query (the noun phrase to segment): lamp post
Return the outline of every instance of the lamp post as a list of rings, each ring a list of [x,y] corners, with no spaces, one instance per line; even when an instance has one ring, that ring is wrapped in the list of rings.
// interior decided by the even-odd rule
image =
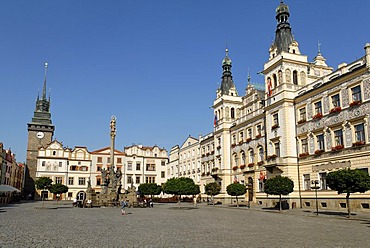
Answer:
[[[316,215],[318,215],[319,214],[318,209],[318,200],[317,191],[320,187],[319,185],[319,181],[317,180],[311,180],[311,188],[315,190],[315,194],[316,206]]]
[[[250,194],[251,186],[253,186],[249,183],[246,184],[247,194],[248,192],[247,197],[248,197],[247,202],[247,207],[250,208]]]

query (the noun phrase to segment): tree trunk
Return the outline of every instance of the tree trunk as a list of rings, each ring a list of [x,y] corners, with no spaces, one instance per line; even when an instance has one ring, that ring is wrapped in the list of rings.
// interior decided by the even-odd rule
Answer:
[[[350,206],[349,201],[350,193],[347,193],[346,197],[346,201],[348,214],[348,217],[349,219],[351,214],[350,213]]]
[[[282,206],[281,195],[279,195],[279,211],[283,210],[282,209]]]
[[[212,194],[211,198],[213,206],[215,205],[214,200],[214,196]]]
[[[239,207],[238,202],[238,196],[236,196],[237,207]]]

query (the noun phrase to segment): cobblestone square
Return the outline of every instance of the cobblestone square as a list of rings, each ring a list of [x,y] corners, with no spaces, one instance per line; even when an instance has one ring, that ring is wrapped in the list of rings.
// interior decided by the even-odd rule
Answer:
[[[71,203],[65,202],[45,202],[45,209],[40,209],[42,202],[31,202],[0,207],[0,247],[369,247],[370,239],[370,220],[365,218],[347,219],[343,217],[324,215],[315,216],[312,212],[306,212],[299,209],[280,212],[276,211],[268,211],[254,208],[250,209],[243,207],[210,206],[202,205],[193,208],[187,203],[181,203],[182,209],[178,209],[176,204],[158,204],[151,208],[127,208],[127,215],[122,216],[119,208],[72,208]]]

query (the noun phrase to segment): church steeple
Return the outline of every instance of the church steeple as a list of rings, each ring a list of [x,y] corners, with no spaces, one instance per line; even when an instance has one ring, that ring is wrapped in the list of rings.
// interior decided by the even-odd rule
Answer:
[[[238,96],[235,85],[234,84],[232,75],[231,71],[232,63],[231,59],[228,56],[228,48],[226,47],[225,53],[226,53],[225,57],[222,62],[223,73],[222,74],[222,81],[219,89],[218,90],[218,95],[223,95]]]
[[[46,125],[50,125],[52,124],[50,110],[50,95],[48,100],[47,98],[46,93],[46,83],[48,63],[45,63],[45,71],[43,87],[41,99],[40,100],[39,95],[37,96],[35,112],[34,111],[34,116],[32,119],[32,123],[36,123]]]
[[[288,5],[284,4],[282,0],[279,5],[276,9],[276,15],[277,25],[275,34],[275,38],[274,45],[277,49],[277,53],[279,53],[283,51],[285,52],[289,52],[289,47],[294,40],[294,38],[291,31],[291,27],[289,21],[290,14]]]

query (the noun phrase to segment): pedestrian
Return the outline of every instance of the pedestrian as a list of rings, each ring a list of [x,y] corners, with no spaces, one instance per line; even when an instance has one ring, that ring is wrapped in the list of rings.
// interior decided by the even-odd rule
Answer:
[[[74,198],[73,201],[73,207],[77,207],[77,198]]]
[[[127,204],[125,200],[122,200],[121,205],[121,215],[125,215],[126,213],[125,208]]]
[[[149,201],[150,208],[153,208],[153,202],[151,198]]]

